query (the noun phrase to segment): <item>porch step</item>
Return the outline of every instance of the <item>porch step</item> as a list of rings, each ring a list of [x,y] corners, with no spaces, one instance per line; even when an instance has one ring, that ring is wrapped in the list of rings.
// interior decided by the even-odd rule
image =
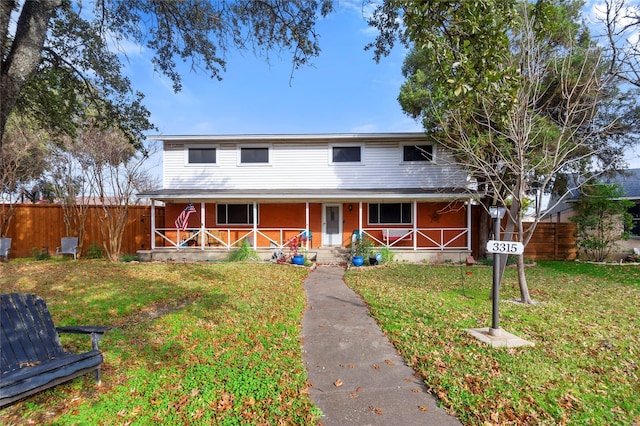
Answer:
[[[316,254],[315,262],[318,264],[345,264],[348,262],[349,250],[342,248],[337,248],[328,247],[324,248],[312,249]]]

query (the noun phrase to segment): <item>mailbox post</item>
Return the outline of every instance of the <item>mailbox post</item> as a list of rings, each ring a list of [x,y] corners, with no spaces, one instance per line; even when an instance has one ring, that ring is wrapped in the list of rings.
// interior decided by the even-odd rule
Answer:
[[[500,279],[500,254],[496,251],[491,251],[493,254],[493,274],[492,291],[491,295],[492,299],[492,324],[488,334],[495,336],[500,336],[499,319],[499,301]],[[491,207],[489,212],[491,217],[493,220],[493,235],[495,240],[500,240],[500,223],[507,209],[503,207]]]

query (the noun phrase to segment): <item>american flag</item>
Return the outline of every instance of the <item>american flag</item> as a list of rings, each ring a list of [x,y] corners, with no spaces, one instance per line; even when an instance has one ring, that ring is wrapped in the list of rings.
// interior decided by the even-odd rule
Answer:
[[[179,215],[175,221],[175,227],[183,231],[187,229],[189,216],[196,211],[196,210],[191,201]]]

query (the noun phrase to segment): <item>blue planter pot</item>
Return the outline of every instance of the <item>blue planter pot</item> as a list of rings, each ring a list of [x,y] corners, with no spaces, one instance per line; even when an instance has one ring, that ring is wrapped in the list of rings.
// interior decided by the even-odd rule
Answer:
[[[292,263],[298,265],[304,265],[304,255],[294,255],[292,258]]]
[[[362,256],[354,256],[352,260],[352,264],[355,266],[362,266],[364,263],[364,257]]]

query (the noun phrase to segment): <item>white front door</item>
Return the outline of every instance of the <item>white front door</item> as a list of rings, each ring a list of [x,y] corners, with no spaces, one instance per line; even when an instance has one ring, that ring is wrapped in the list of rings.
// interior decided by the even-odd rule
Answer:
[[[342,244],[342,206],[339,204],[323,204],[323,231],[322,246],[336,246],[340,247]]]

